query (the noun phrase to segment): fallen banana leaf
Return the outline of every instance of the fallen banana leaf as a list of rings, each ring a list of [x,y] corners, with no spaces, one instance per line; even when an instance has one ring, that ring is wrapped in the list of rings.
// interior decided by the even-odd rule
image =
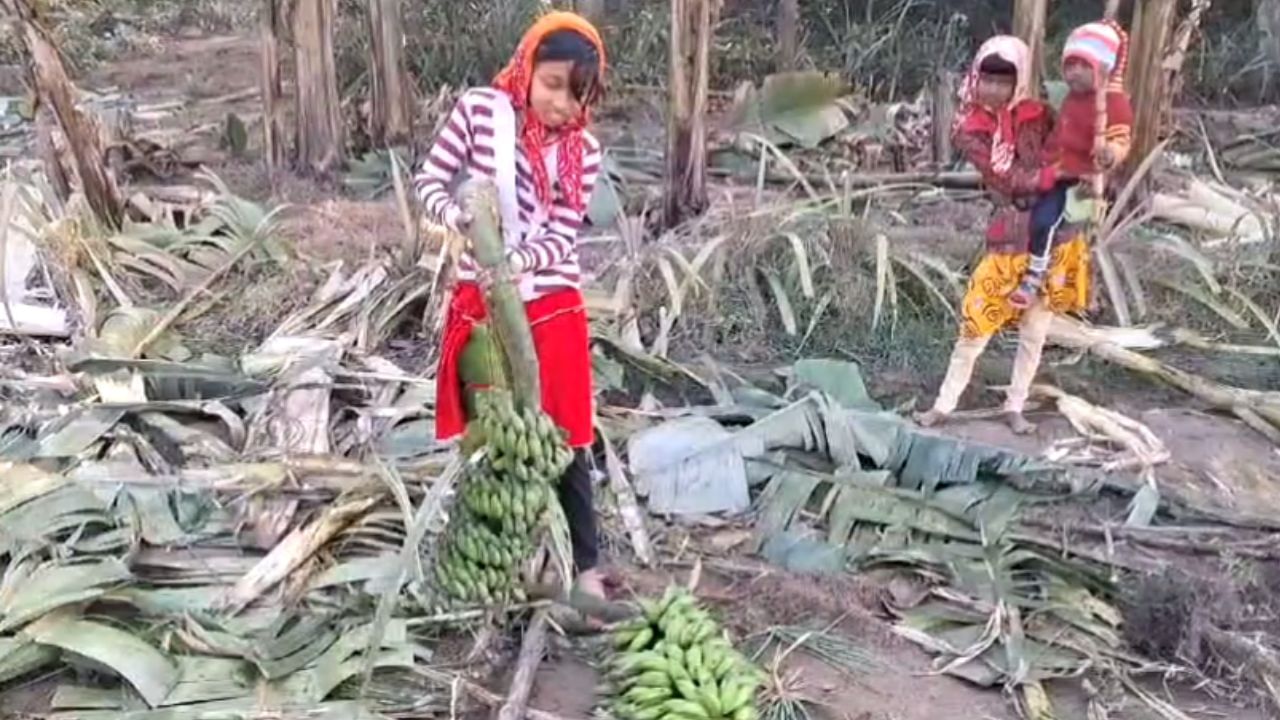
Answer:
[[[264,677],[270,680],[286,677],[310,665],[328,650],[340,636],[337,628],[329,617],[321,616],[310,616],[298,619],[291,628],[282,634],[259,643],[253,648],[251,657]],[[284,617],[278,623],[288,622],[289,618]]]
[[[112,688],[108,689],[65,684],[57,686],[50,704],[52,710],[118,710],[126,706],[129,699],[123,688]]]
[[[800,387],[814,390],[827,394],[843,408],[874,411],[882,409],[870,396],[858,365],[852,362],[831,360],[814,359],[798,361],[792,368],[794,379]]]
[[[27,627],[24,633],[37,643],[53,646],[92,659],[110,668],[129,682],[150,707],[155,707],[161,704],[178,681],[178,670],[172,660],[154,647],[134,635],[111,626],[66,615],[49,615]]]
[[[0,543],[14,541],[26,543],[38,543],[64,539],[71,533],[95,526],[100,530],[112,528],[120,521],[109,513],[106,503],[84,488],[73,485],[62,485],[49,492],[33,499],[0,516]]]
[[[92,406],[78,408],[52,424],[41,432],[33,454],[34,458],[63,458],[79,456],[100,441],[120,420],[125,415],[123,411]]]
[[[0,461],[0,475],[6,482],[0,483],[0,517],[25,503],[48,494],[66,485],[67,481],[63,478],[28,464]]]
[[[282,580],[354,520],[377,504],[379,498],[364,498],[328,507],[321,515],[306,526],[293,531],[233,587],[218,600],[217,605],[234,613],[241,610],[265,591]]]
[[[48,562],[37,565],[17,563],[9,567],[0,586],[0,632],[11,631],[58,608],[95,599],[132,579],[132,575],[124,564],[114,558],[75,563]]]
[[[58,649],[21,638],[0,638],[0,686],[10,681],[28,675],[58,660],[60,653]]]
[[[252,667],[242,660],[196,656],[177,656],[176,660],[178,667],[178,680],[161,704],[165,707],[184,706],[215,701],[230,700],[252,696],[254,689]]]

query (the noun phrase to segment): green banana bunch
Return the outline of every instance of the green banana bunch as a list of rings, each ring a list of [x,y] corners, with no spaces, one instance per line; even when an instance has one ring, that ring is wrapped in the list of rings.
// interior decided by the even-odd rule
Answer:
[[[519,568],[535,547],[535,537],[553,494],[552,488],[573,458],[564,436],[547,415],[536,408],[516,408],[510,393],[504,389],[491,389],[476,395],[476,417],[469,425],[465,446],[485,451],[471,454],[464,472],[458,498],[435,563],[435,578],[442,595],[456,604],[481,603],[489,604],[524,600],[517,579]]]
[[[642,615],[615,628],[612,637],[615,652],[606,675],[605,694],[611,697],[611,712],[619,720],[757,720],[756,692],[764,678],[763,672],[733,648],[728,636],[706,610],[699,607],[691,594],[681,588],[670,587],[660,600],[641,600]]]
[[[496,471],[508,474],[525,483],[553,482],[561,476],[572,460],[572,454],[561,432],[546,414],[534,408],[527,407],[517,410],[509,393],[504,391],[491,391],[477,399],[478,419],[486,439],[486,445],[492,466]]]

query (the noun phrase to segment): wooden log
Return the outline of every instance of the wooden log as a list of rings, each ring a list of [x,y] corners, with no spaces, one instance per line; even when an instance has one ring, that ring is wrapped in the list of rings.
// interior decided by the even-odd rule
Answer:
[[[1050,342],[1065,347],[1086,351],[1104,360],[1167,383],[1198,398],[1216,410],[1237,415],[1242,410],[1280,430],[1280,392],[1251,390],[1227,385],[1166,365],[1159,361],[1111,342],[1092,337],[1083,323],[1064,317],[1055,317],[1048,337]]]
[[[292,28],[295,51],[296,103],[296,160],[299,170],[320,175],[328,175],[342,163],[344,156],[343,131],[340,94],[338,90],[333,40],[335,11],[334,0],[296,0],[293,5]]]
[[[370,74],[372,110],[369,130],[372,143],[377,147],[385,147],[407,141],[410,137],[412,128],[411,85],[405,62],[403,16],[399,0],[368,0],[368,14],[370,29]]]
[[[280,50],[281,39],[286,31],[279,0],[265,0],[260,9],[261,74],[260,81],[260,92],[263,109],[263,151],[268,170],[273,173],[285,164],[287,141],[285,136],[283,114],[283,89]]]
[[[81,112],[76,103],[77,92],[67,73],[60,54],[51,37],[37,19],[30,0],[5,0],[3,7],[17,19],[30,59],[38,103],[52,108],[65,137],[82,191],[95,216],[108,227],[118,227],[123,218],[123,203],[119,190],[105,163],[105,155],[98,131],[92,119]]]

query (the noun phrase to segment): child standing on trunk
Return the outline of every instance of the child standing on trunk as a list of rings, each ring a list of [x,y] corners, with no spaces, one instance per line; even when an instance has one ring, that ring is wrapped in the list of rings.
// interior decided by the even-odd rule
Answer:
[[[507,255],[525,305],[539,362],[543,409],[567,434],[576,457],[560,482],[559,497],[569,523],[579,591],[599,597],[604,595],[603,579],[598,568],[598,544],[588,452],[594,440],[592,379],[587,316],[579,285],[581,277],[576,242],[601,165],[601,145],[586,129],[592,108],[603,96],[606,59],[601,36],[589,22],[574,13],[552,12],[541,18],[527,31],[511,60],[489,87],[473,88],[462,95],[415,178],[416,193],[431,217],[457,232],[464,232],[471,222],[452,197],[451,188],[464,174],[492,179],[498,190],[499,210]],[[463,435],[467,422],[459,361],[476,324],[486,319],[480,272],[472,256],[460,257],[446,321],[437,376],[436,435],[444,441]]]
[[[1008,299],[1016,309],[1028,308],[1041,289],[1049,263],[1053,241],[1063,221],[1070,192],[1085,178],[1097,172],[1108,172],[1124,161],[1128,154],[1132,131],[1133,111],[1123,83],[1127,60],[1127,35],[1116,22],[1109,20],[1084,25],[1072,32],[1063,50],[1063,74],[1068,90],[1046,148],[1046,165],[1040,179],[1041,194],[1033,205],[1030,220],[1030,264],[1018,287]],[[1103,134],[1105,144],[1095,149],[1098,120],[1097,92],[1105,92],[1106,122]]]

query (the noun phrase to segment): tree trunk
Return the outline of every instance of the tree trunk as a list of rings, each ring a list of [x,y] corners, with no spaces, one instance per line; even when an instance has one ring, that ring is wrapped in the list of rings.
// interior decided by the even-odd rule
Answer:
[[[1188,53],[1192,39],[1198,34],[1203,16],[1212,7],[1212,0],[1192,0],[1190,8],[1178,26],[1164,52],[1161,70],[1166,89],[1163,95],[1161,116],[1166,118],[1170,116],[1173,99],[1181,93],[1183,76],[1182,68]],[[1278,30],[1280,30],[1280,0],[1261,0],[1265,2],[1271,2],[1277,13],[1276,20]],[[1280,56],[1280,47],[1274,51]]]
[[[279,0],[264,0],[260,8],[261,60],[261,92],[263,107],[263,131],[264,157],[269,171],[273,173],[285,164],[287,145],[282,114],[283,108],[283,92],[280,47],[285,34],[285,25]]]
[[[5,0],[3,7],[16,19],[30,58],[38,105],[51,107],[62,129],[82,190],[91,209],[99,221],[110,227],[118,227],[123,219],[123,204],[117,187],[105,164],[105,156],[99,133],[93,119],[80,111],[76,104],[76,90],[67,73],[58,50],[47,32],[38,22],[29,0]]]
[[[702,212],[708,204],[706,155],[707,128],[706,119],[710,66],[710,52],[718,0],[671,0],[671,21],[668,131],[666,165],[664,216],[668,226],[674,226],[685,218]]]
[[[54,193],[60,203],[66,204],[71,194],[71,183],[60,153],[54,141],[53,132],[56,122],[51,110],[43,106],[37,106],[35,114],[35,137],[37,154],[43,164]]]
[[[603,23],[606,15],[605,0],[577,0],[574,4],[577,12],[593,23],[598,25]]]
[[[1273,66],[1280,66],[1280,0],[1255,0],[1255,16],[1259,33],[1259,39],[1262,51],[1266,54]]]
[[[1047,11],[1047,0],[1016,0],[1014,12],[1014,34],[1023,40],[1031,50],[1031,72],[1030,85],[1032,93],[1039,97],[1044,66],[1045,34]]]
[[[954,74],[941,68],[935,76],[932,92],[931,102],[932,146],[935,165],[941,170],[949,166],[953,158],[953,150],[951,140],[951,132],[955,111],[954,103],[955,93]]]
[[[1132,148],[1128,166],[1135,167],[1143,161],[1159,142],[1165,118],[1165,95],[1170,91],[1162,68],[1165,51],[1172,31],[1179,0],[1146,0],[1135,8],[1131,43],[1130,66],[1127,82],[1135,113]]]
[[[798,61],[799,45],[799,15],[798,0],[779,0],[777,12],[777,24],[776,29],[777,37],[778,69],[782,71],[794,70]]]
[[[399,0],[368,0],[370,31],[370,76],[372,91],[372,112],[370,126],[370,137],[375,147],[384,147],[408,141],[412,132],[411,87],[405,63],[403,17]]]
[[[337,168],[344,160],[343,128],[333,46],[335,0],[296,0],[293,9],[292,25],[295,53],[296,93],[296,162],[301,171],[325,175]]]

